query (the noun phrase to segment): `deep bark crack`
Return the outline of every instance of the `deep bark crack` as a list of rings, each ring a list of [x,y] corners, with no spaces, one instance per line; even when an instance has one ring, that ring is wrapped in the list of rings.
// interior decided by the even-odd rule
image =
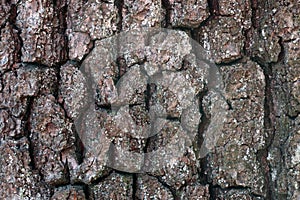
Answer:
[[[162,5],[162,8],[165,9],[165,21],[163,25],[164,28],[171,28],[171,13],[172,7],[169,1],[170,0],[163,0],[161,1]]]
[[[275,131],[274,127],[275,119],[274,112],[273,91],[272,86],[273,88],[273,76],[272,65],[265,65],[258,60],[252,60],[257,63],[261,68],[263,71],[265,78],[265,88],[264,111],[264,130],[266,134],[266,144],[264,148],[257,151],[256,156],[262,167],[262,173],[264,174],[265,182],[266,198],[269,199],[274,199],[274,193],[275,195],[274,187],[274,183],[272,182],[270,165],[267,159],[269,151],[270,148],[273,142],[275,135]]]
[[[24,116],[23,120],[25,124],[24,128],[25,136],[27,137],[29,144],[29,155],[30,159],[29,166],[30,166],[32,170],[37,170],[35,162],[34,147],[32,143],[30,135],[31,133],[30,119],[32,106],[33,106],[34,98],[35,97],[27,97],[28,99],[27,105],[26,112]]]
[[[119,20],[117,24],[118,30],[120,32],[122,31],[123,27],[122,22],[123,24],[123,14],[122,10],[124,6],[124,0],[115,0],[114,3],[114,4],[117,8],[118,10]]]

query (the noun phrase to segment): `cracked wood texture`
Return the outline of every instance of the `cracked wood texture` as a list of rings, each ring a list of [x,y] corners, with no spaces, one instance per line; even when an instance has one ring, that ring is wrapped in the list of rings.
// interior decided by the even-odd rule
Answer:
[[[300,199],[300,5],[298,0],[184,0],[54,0],[1,0],[0,11],[0,153],[0,199],[202,199],[206,200],[219,199],[271,200]],[[125,173],[105,166],[104,156],[95,157],[85,152],[84,147],[74,128],[74,119],[77,115],[85,90],[84,84],[86,80],[80,75],[79,67],[89,54],[103,39],[138,27],[161,27],[183,31],[209,51],[221,74],[225,85],[228,114],[219,139],[213,150],[204,158],[197,158],[197,149],[200,145],[201,138],[195,148],[190,148],[184,157],[173,166],[165,168],[161,171],[145,174]],[[124,137],[126,141],[115,141],[134,151],[154,148],[168,141],[168,131],[175,128],[176,123],[170,122],[166,131],[149,142]],[[120,76],[125,73],[127,68],[133,65],[130,60],[123,59],[108,71],[109,76],[99,85],[100,91],[113,81],[116,71]],[[202,126],[209,122],[209,94],[201,99]],[[143,124],[145,104],[138,104],[129,111]],[[99,108],[100,117],[110,117],[105,107],[105,99],[97,99],[96,104]],[[199,128],[198,139],[203,133],[203,129]],[[109,128],[117,128],[112,124],[108,124]],[[163,91],[157,90],[152,92],[158,94]],[[173,98],[171,93],[169,100]]]

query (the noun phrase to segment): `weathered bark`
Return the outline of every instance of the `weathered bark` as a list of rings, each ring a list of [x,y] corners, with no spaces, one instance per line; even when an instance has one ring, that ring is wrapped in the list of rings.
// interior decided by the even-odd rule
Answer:
[[[266,1],[246,0],[110,0],[103,1],[91,0],[40,0],[1,0],[0,9],[0,199],[300,199],[300,10],[299,0],[270,0]],[[197,137],[182,156],[175,162],[161,169],[147,173],[133,173],[114,169],[108,166],[111,147],[100,135],[85,139],[75,127],[77,118],[84,104],[89,101],[84,97],[89,91],[85,86],[90,83],[79,70],[80,66],[93,66],[106,59],[105,50],[109,49],[104,39],[122,32],[143,27],[158,27],[181,30],[198,42],[209,52],[223,79],[227,113],[224,126],[219,130],[221,134],[212,151],[204,157],[199,156],[207,127],[213,119],[209,102],[220,100],[205,90],[201,75],[193,66],[174,52],[170,51],[160,57],[150,50],[125,54],[105,67],[105,72],[91,74],[100,77],[95,105],[98,109],[81,128],[89,127],[88,131],[105,130],[116,146],[135,152],[150,152],[170,143],[169,138],[178,128],[178,118],[183,111],[179,109],[181,104],[171,89],[162,83],[160,88],[149,85],[140,86],[145,77],[137,72],[138,80],[128,78],[128,85],[135,83],[139,89],[129,100],[130,107],[128,112],[139,127],[145,127],[149,121],[149,107],[159,106],[170,119],[161,133],[146,140],[129,136],[115,124],[115,119],[124,119],[113,116],[111,105],[117,81],[129,70],[151,61],[166,65],[168,70],[179,70],[189,75],[194,87],[200,94],[199,112],[190,111],[189,116],[201,118]],[[158,33],[156,42],[166,41],[170,50],[177,48],[171,44],[184,43],[186,36],[171,40]],[[147,36],[137,34],[139,41],[133,44],[138,48],[141,43],[149,43]],[[89,150],[100,146],[102,151],[96,156]],[[114,155],[121,162],[126,155],[119,155],[114,150]],[[140,169],[142,164],[133,163],[131,169]],[[175,78],[163,74],[165,82]],[[93,120],[99,118],[101,123],[95,125]],[[191,55],[186,44],[186,55]],[[113,162],[121,168],[122,163]],[[145,163],[152,159],[145,157]],[[128,47],[115,47],[119,50]],[[125,85],[118,87],[125,90]]]

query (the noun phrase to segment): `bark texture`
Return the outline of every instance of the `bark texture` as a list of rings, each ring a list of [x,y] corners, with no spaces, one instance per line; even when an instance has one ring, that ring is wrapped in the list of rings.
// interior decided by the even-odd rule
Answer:
[[[39,0],[2,0],[0,7],[0,185],[0,199],[208,199],[282,200],[289,199],[300,200],[300,5],[298,0],[184,0]],[[220,137],[213,150],[202,159],[198,156],[207,125],[212,121],[213,117],[209,109],[209,101],[218,101],[204,91],[202,87],[196,88],[201,91],[200,104],[200,112],[201,120],[197,137],[195,141],[175,164],[168,165],[161,170],[145,174],[124,172],[106,167],[106,154],[100,154],[96,157],[86,152],[84,148],[95,148],[98,144],[91,143],[91,147],[86,147],[74,126],[78,111],[84,99],[86,79],[81,76],[79,69],[81,65],[96,65],[105,53],[97,50],[99,46],[107,48],[101,41],[118,33],[140,27],[161,27],[183,31],[203,46],[210,54],[222,76],[225,87],[226,108],[228,112]],[[141,127],[148,122],[147,107],[160,105],[172,119],[161,133],[147,141],[130,137],[115,125],[109,109],[110,98],[113,94],[114,81],[118,79],[130,68],[145,64],[142,54],[125,55],[112,65],[106,68],[105,74],[95,74],[103,77],[98,84],[99,95],[96,99],[97,117],[105,120],[97,128],[107,129],[116,145],[134,152],[152,151],[167,143],[177,126],[176,120],[181,112],[175,109],[180,103],[168,87],[140,87],[136,95],[128,101],[131,105],[129,113]],[[150,57],[156,62],[160,62],[171,68],[183,60],[172,51],[164,57]],[[191,65],[183,67],[192,80],[201,80],[197,73]],[[175,43],[184,41],[184,37],[166,42],[171,50]],[[104,142],[101,147],[104,151],[111,147]],[[137,84],[144,79],[141,75],[138,81],[127,79]],[[140,34],[140,41],[147,41]],[[157,35],[158,41],[165,35]],[[114,155],[121,159],[123,155]],[[144,96],[147,89],[149,96]],[[91,57],[92,53],[98,58]]]

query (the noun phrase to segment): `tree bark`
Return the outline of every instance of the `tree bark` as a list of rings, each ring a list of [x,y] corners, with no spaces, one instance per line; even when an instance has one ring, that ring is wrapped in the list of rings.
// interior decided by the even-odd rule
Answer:
[[[270,0],[266,1],[248,0],[110,0],[103,1],[91,0],[40,0],[2,0],[0,7],[0,185],[0,199],[222,199],[300,199],[300,5],[298,0]],[[82,66],[92,66],[105,59],[106,39],[122,32],[146,27],[171,29],[181,31],[202,45],[216,65],[224,86],[227,115],[226,121],[220,130],[220,137],[213,148],[205,157],[198,156],[209,126],[214,119],[208,102],[216,101],[209,92],[201,91],[199,97],[200,123],[197,135],[188,151],[173,165],[151,173],[137,173],[119,170],[107,165],[104,154],[95,155],[87,150],[101,146],[102,150],[110,150],[111,146],[102,138],[86,138],[78,133],[76,121],[88,90],[84,87],[90,80],[82,75]],[[107,123],[113,116],[107,88],[114,88],[123,75],[135,66],[143,66],[147,61],[137,53],[133,55],[128,53],[106,68],[105,74],[97,84],[99,96],[95,97],[97,116],[102,123],[94,125],[92,117],[85,125],[90,132],[106,128],[112,131],[110,136],[116,145],[137,153],[154,151],[168,143],[177,127],[178,115],[170,105],[180,106],[169,87],[161,89],[150,84],[130,100],[129,112],[141,127],[146,126],[149,106],[156,104],[166,107],[169,121],[161,133],[146,140],[133,138],[120,131],[118,125]],[[197,83],[201,78],[188,63],[179,70],[187,71]],[[179,63],[175,53],[169,56],[168,65],[172,67]],[[144,78],[141,74],[137,80],[129,78],[128,87],[120,88],[124,91]],[[174,40],[163,39],[168,44],[185,44],[184,37]],[[147,39],[137,34],[135,46]],[[121,160],[125,156],[114,153],[115,157]],[[159,97],[168,94],[167,100]]]

